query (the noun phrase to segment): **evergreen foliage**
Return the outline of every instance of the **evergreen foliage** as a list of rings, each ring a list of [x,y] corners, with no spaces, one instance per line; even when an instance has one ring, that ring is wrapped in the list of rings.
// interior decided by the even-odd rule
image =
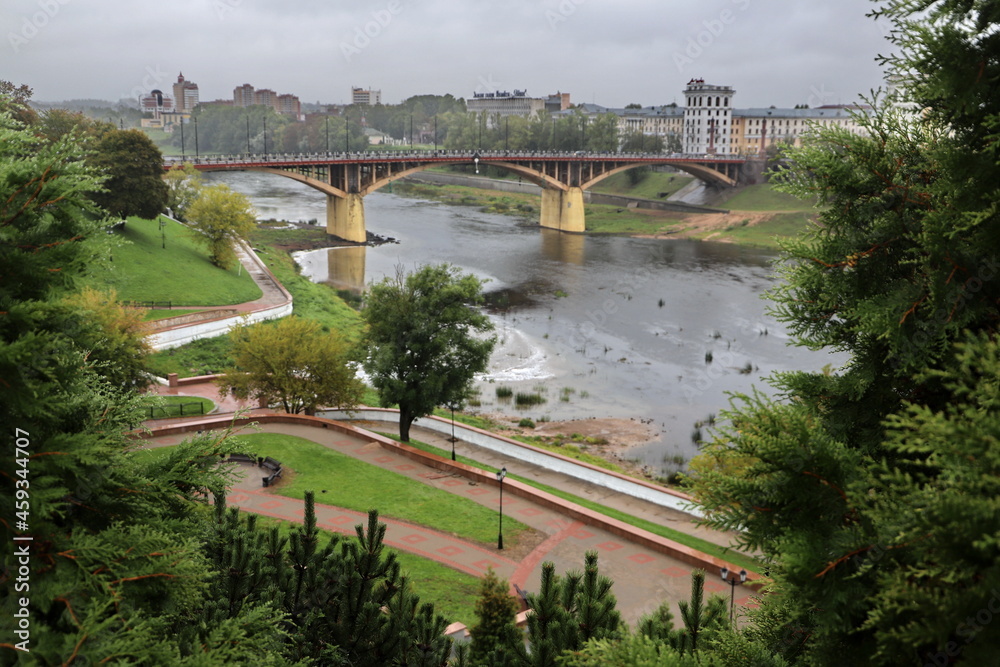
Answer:
[[[446,665],[452,642],[442,634],[448,623],[427,604],[420,604],[400,570],[394,554],[384,550],[385,525],[378,522],[377,512],[370,511],[367,525],[356,525],[357,540],[333,535],[326,544],[320,544],[316,523],[313,493],[308,493],[303,524],[293,528],[287,540],[280,538],[277,526],[265,533],[256,528],[255,518],[226,508],[223,496],[216,499],[214,528],[208,543],[213,566],[222,575],[213,581],[212,598],[217,603],[212,613],[213,622],[235,616],[262,605],[280,610],[286,617],[281,629],[287,638],[284,652],[292,658],[324,665]]]
[[[625,630],[620,614],[616,608],[616,599],[611,591],[612,581],[607,577],[598,573],[597,552],[586,552],[584,572],[568,572],[561,577],[555,574],[554,565],[550,562],[543,563],[539,593],[527,594],[527,602],[530,612],[527,617],[527,630],[530,650],[520,647],[521,664],[536,667],[549,667],[556,664],[557,657],[564,652],[581,650],[582,645],[592,639],[613,641],[621,638]]]
[[[470,636],[469,659],[472,665],[496,665],[514,657],[513,647],[523,642],[523,635],[516,625],[517,601],[508,593],[508,582],[497,577],[492,568],[488,568],[487,572],[481,581],[479,595],[476,604],[477,623],[469,629]]]
[[[363,364],[380,396],[382,407],[398,404],[400,412],[400,439],[409,441],[409,429],[415,419],[432,413],[436,406],[460,403],[468,393],[474,375],[485,371],[496,339],[475,336],[489,333],[493,327],[487,316],[475,309],[483,302],[482,281],[470,274],[460,275],[453,266],[425,266],[406,276],[400,267],[394,275],[370,286],[363,315],[368,326],[368,354]]]
[[[712,449],[719,467],[702,471],[697,489],[715,527],[741,529],[739,545],[765,554],[780,604],[752,615],[767,630],[758,635],[770,652],[803,664],[976,664],[997,651],[997,632],[970,622],[991,600],[997,512],[977,499],[992,490],[991,383],[963,382],[991,372],[1000,310],[997,136],[1000,102],[995,93],[1000,67],[995,1],[901,0],[884,3],[878,15],[894,23],[898,54],[886,61],[902,79],[903,95],[873,102],[873,112],[859,116],[865,135],[818,127],[813,143],[787,153],[794,166],[778,178],[789,193],[818,198],[823,208],[818,224],[802,238],[786,245],[782,285],[771,292],[775,313],[801,345],[850,352],[850,361],[835,373],[780,373],[771,379],[785,399],[779,403],[755,394],[736,398],[729,425]]]

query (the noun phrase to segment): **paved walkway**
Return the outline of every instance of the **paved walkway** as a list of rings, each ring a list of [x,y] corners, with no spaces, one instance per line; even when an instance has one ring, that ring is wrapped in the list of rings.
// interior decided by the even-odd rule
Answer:
[[[553,561],[558,573],[582,569],[584,553],[590,550],[598,551],[601,572],[614,580],[618,607],[626,621],[633,625],[643,614],[650,613],[665,600],[671,600],[676,618],[678,601],[689,599],[691,567],[657,552],[632,544],[601,529],[586,525],[524,499],[505,494],[503,502],[504,515],[514,517],[539,533],[527,546],[511,544],[512,535],[507,534],[507,549],[499,551],[494,544],[479,544],[437,531],[381,516],[387,527],[386,541],[389,546],[429,558],[464,572],[480,576],[491,566],[501,576],[528,591],[538,591],[542,562]],[[261,431],[297,436],[490,507],[498,507],[499,490],[470,483],[467,479],[426,467],[357,436],[299,425],[261,424]],[[228,502],[245,510],[285,520],[302,521],[304,502],[276,495],[274,488],[262,489],[260,470],[247,466],[248,474],[232,490]],[[365,514],[323,504],[320,491],[316,508],[318,521],[322,528],[353,535],[355,525],[366,521]],[[163,436],[150,441],[151,446],[177,445],[185,436]],[[728,586],[715,579],[708,579],[705,589],[710,592],[728,593]],[[749,603],[750,590],[738,587],[736,591],[736,605]]]

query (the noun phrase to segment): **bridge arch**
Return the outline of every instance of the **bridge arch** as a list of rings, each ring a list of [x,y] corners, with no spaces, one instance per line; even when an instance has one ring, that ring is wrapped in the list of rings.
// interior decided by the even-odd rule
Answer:
[[[670,165],[709,183],[719,183],[734,187],[737,181],[714,169],[706,167],[681,163],[675,163]],[[644,162],[637,162],[617,166],[582,183],[581,188],[585,190],[589,189],[598,183],[611,176],[632,169],[650,165]]]

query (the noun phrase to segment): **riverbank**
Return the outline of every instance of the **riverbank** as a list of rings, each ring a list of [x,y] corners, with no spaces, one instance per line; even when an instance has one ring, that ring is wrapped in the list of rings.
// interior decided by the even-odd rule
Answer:
[[[738,188],[722,194],[715,206],[726,208],[729,212],[691,212],[648,209],[630,205],[621,206],[591,203],[585,205],[587,235],[620,235],[659,240],[700,240],[774,249],[780,247],[780,240],[797,236],[815,219],[815,211],[809,203],[788,204],[789,197],[773,191],[769,185]],[[392,193],[404,197],[426,199],[453,205],[475,207],[484,212],[508,215],[520,218],[527,224],[537,223],[539,198],[535,194],[483,188],[484,179],[475,179],[473,185],[442,185],[424,182],[398,181],[392,185]],[[738,204],[742,201],[751,204],[746,209],[729,206],[730,201]],[[742,196],[749,192],[751,197]]]

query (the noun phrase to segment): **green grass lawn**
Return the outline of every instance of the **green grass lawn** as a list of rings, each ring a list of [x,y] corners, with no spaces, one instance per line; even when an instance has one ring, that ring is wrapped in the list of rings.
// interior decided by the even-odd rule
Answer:
[[[622,172],[606,178],[593,187],[591,191],[602,193],[656,200],[665,199],[690,183],[693,179],[691,175],[652,171],[648,173],[639,183],[633,185],[629,179],[628,172]]]
[[[381,515],[429,527],[484,544],[491,544],[495,541],[499,512],[469,500],[424,484],[340,453],[305,439],[287,435],[258,433],[241,436],[258,456],[271,456],[293,471],[293,475],[276,488],[276,492],[287,497],[302,499],[307,490],[315,490],[317,502],[362,512],[377,509]],[[519,534],[528,527],[512,518],[505,517],[505,537],[512,545],[517,543]]]
[[[731,210],[760,211],[810,211],[814,209],[814,203],[810,201],[805,201],[776,190],[769,184],[759,184],[743,187],[731,197],[718,205]]]
[[[130,218],[125,226],[115,231],[116,237],[126,242],[112,251],[111,268],[89,277],[89,284],[96,288],[114,288],[120,301],[153,302],[185,306],[233,305],[257,299],[263,294],[247,272],[235,267],[229,270],[223,270],[211,264],[205,248],[194,240],[184,226],[164,218],[166,223],[162,230],[157,221]]]
[[[234,362],[231,357],[232,346],[227,335],[211,338],[201,339],[179,347],[156,352],[147,357],[146,365],[150,372],[164,378],[170,373],[177,373],[179,377],[190,377],[220,373],[233,366]]]
[[[609,234],[651,234],[660,233],[672,227],[683,223],[684,215],[678,212],[643,209],[629,209],[622,207],[606,205],[585,204],[586,232]]]
[[[775,214],[772,218],[758,224],[739,227],[723,231],[721,237],[738,244],[771,248],[780,248],[779,239],[796,237],[809,226],[816,215],[815,211],[797,211],[793,212]]]
[[[737,565],[754,570],[759,570],[763,567],[761,563],[750,557],[680,531],[636,517],[623,512],[517,475],[509,474],[510,478],[607,516],[637,527]],[[452,453],[434,446],[412,439],[408,444],[414,447],[449,459]],[[456,455],[458,461],[492,473],[498,472],[496,468],[462,455]],[[388,432],[381,435],[398,440]]]
[[[317,321],[327,330],[341,331],[351,342],[359,342],[363,329],[360,314],[352,308],[329,286],[312,282],[299,274],[293,261],[287,252],[267,246],[268,241],[284,238],[288,241],[287,233],[298,231],[305,233],[294,236],[293,241],[300,236],[311,238],[316,235],[308,230],[265,230],[255,232],[251,239],[259,251],[258,255],[293,296],[294,314]],[[177,373],[181,377],[218,373],[232,366],[231,346],[226,336],[204,339],[173,349],[160,351],[150,355],[148,364],[152,372],[164,377],[169,373]]]
[[[475,603],[478,596],[479,581],[477,577],[453,569],[430,559],[406,552],[386,548],[395,553],[403,574],[407,576],[415,593],[420,597],[421,602],[429,602],[434,605],[436,612],[447,618],[449,622],[461,622],[470,627],[476,620],[475,611]],[[277,524],[282,534],[287,536],[294,523],[269,517],[258,515],[258,525],[266,528]],[[321,529],[320,545],[328,543],[331,532]]]

